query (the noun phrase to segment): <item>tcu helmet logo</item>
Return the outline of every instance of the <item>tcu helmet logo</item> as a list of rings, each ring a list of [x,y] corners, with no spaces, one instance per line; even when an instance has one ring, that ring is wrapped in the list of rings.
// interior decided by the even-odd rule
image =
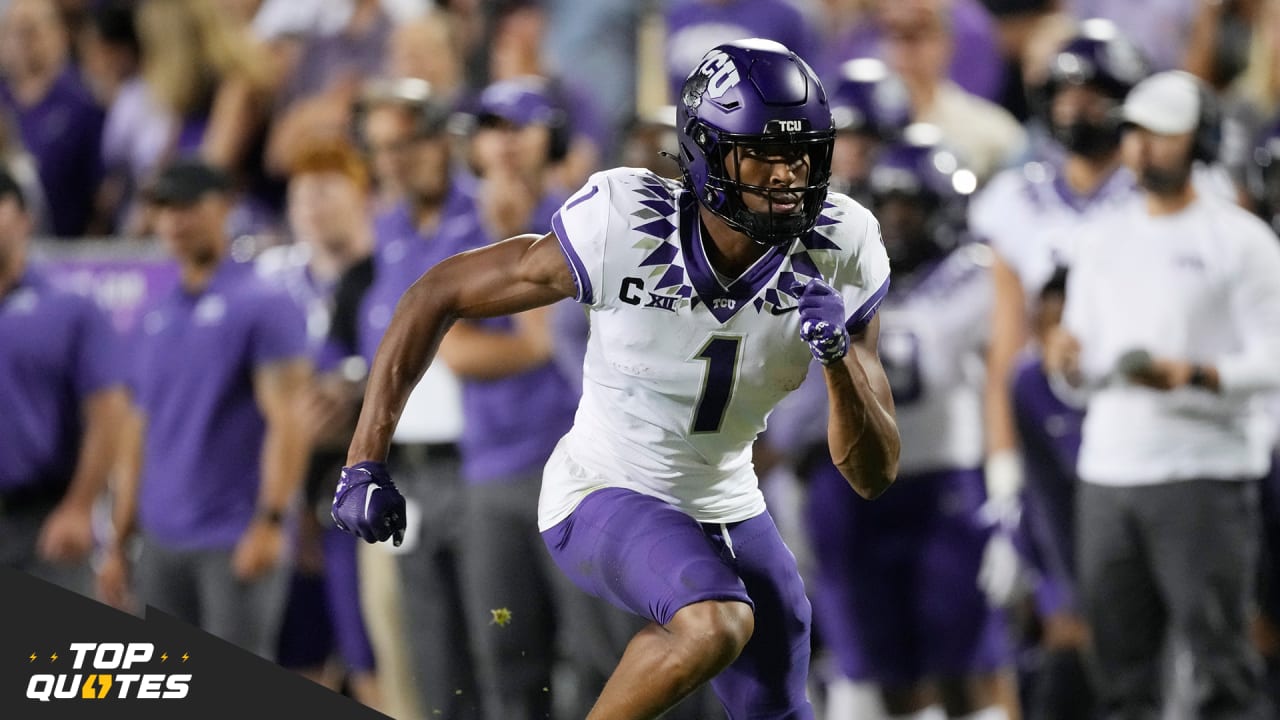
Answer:
[[[731,57],[722,51],[713,49],[703,60],[695,73],[708,77],[706,93],[710,98],[715,99],[720,97],[740,81],[738,70]]]

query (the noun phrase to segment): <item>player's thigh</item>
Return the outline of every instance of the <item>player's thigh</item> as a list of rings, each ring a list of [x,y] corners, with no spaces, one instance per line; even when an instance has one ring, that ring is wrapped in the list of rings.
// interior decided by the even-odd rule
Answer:
[[[808,521],[817,572],[806,579],[814,611],[814,623],[825,647],[833,654],[841,677],[857,681],[870,681],[897,686],[911,686],[922,674],[918,658],[919,619],[914,614],[916,567],[920,537],[918,492],[902,483],[890,494],[873,502],[858,497],[833,465],[826,463],[815,468],[810,477]]]
[[[322,535],[325,571],[325,592],[327,600],[328,621],[332,628],[340,653],[348,668],[354,671],[372,671],[375,667],[375,659],[369,630],[365,622],[365,612],[360,595],[360,574],[357,542],[362,542],[350,533],[329,527]]]
[[[812,609],[794,555],[784,542],[768,512],[721,530],[729,536],[726,545],[732,547],[732,562],[755,607],[755,628],[751,638],[736,661],[712,680],[712,685],[726,707],[730,717],[789,718],[812,717],[812,710],[806,698],[808,670],[810,662]]]
[[[977,470],[932,474],[919,480],[933,498],[932,523],[922,534],[917,552],[920,559],[914,603],[921,633],[921,649],[925,656],[924,665],[929,674],[955,679],[990,674],[1013,663],[1012,637],[1006,614],[990,605],[978,584],[977,578],[990,531],[979,519],[979,510],[985,499],[983,476]]]
[[[604,488],[588,494],[567,518],[541,534],[558,568],[585,592],[665,626],[681,607],[706,600],[733,600],[752,604],[746,588],[734,570],[724,549],[715,545],[697,521],[661,500],[622,488]]]
[[[282,667],[306,670],[323,666],[331,653],[333,642],[332,626],[328,613],[328,604],[325,594],[325,578],[321,575],[295,569],[290,577],[286,602],[276,647],[276,660]]]

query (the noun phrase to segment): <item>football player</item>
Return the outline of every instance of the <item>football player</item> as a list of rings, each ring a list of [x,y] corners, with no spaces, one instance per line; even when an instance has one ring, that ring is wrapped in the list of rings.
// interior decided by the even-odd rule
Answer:
[[[1007,718],[1000,701],[1016,696],[1009,630],[1003,611],[989,605],[978,583],[979,567],[991,528],[980,515],[984,504],[982,406],[985,375],[983,361],[991,301],[990,250],[986,245],[969,241],[964,229],[965,202],[978,183],[976,175],[960,165],[954,153],[939,145],[940,132],[936,127],[918,124],[907,127],[902,141],[884,148],[869,177],[870,208],[880,221],[895,283],[881,308],[880,356],[892,389],[903,449],[897,488],[874,505],[841,490],[837,469],[824,458],[809,465],[808,526],[817,562],[813,594],[818,632],[831,650],[841,680],[877,686],[887,715],[893,718]],[[841,705],[842,694],[833,687],[827,717],[853,717],[855,713]]]
[[[719,45],[706,53],[683,85],[677,108],[682,180],[677,182],[631,167],[598,172],[555,213],[550,233],[520,236],[450,258],[427,272],[402,298],[373,364],[362,412],[332,508],[338,523],[370,542],[400,539],[404,505],[383,463],[400,409],[453,319],[509,314],[572,297],[589,308],[590,326],[582,395],[574,422],[546,464],[539,504],[539,528],[560,569],[582,589],[652,621],[632,639],[589,718],[655,718],[703,683],[710,682],[730,717],[812,718],[805,687],[809,668],[811,608],[792,553],[782,541],[765,505],[751,462],[751,447],[773,405],[802,382],[813,358],[822,363],[831,408],[828,428],[832,459],[853,490],[869,499],[883,493],[896,479],[899,445],[890,390],[877,354],[878,306],[888,289],[889,265],[875,220],[863,206],[828,190],[834,130],[827,95],[809,64],[777,42],[749,39]]]

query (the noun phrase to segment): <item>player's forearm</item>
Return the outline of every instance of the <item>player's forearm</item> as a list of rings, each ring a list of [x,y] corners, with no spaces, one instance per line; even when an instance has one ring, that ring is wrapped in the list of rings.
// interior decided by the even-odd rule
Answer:
[[[439,351],[442,338],[456,319],[492,317],[520,313],[572,296],[573,279],[554,235],[524,235],[452,256],[427,271],[403,294],[374,358],[367,383],[364,400],[347,459],[348,467],[365,461],[385,461],[396,425],[411,391]]]
[[[431,282],[434,272],[427,272],[402,297],[375,355],[368,378],[363,402],[347,457],[347,466],[366,461],[385,461],[394,432],[407,399],[438,350],[443,336],[453,321],[452,303],[447,301],[444,293]]]
[[[90,506],[107,487],[108,478],[116,458],[114,454],[119,444],[117,440],[127,413],[127,394],[123,387],[114,387],[94,393],[85,403],[85,426],[75,471],[63,501]]]
[[[1014,451],[1017,447],[1017,434],[1011,406],[1012,399],[1008,387],[996,380],[994,371],[987,381],[984,390],[984,428],[986,436],[986,448],[988,456],[1007,451]]]
[[[987,372],[984,393],[984,427],[988,455],[1017,449],[1016,427],[1013,416],[1010,383],[1016,359],[1028,340],[1027,329],[1028,320],[1023,297],[1022,285],[1010,268],[1002,262],[997,264],[995,271],[995,299],[992,310],[990,330],[991,339],[986,354]]]
[[[859,495],[872,500],[883,492],[896,480],[900,450],[900,440],[892,407],[886,404],[876,392],[858,357],[867,350],[854,346],[845,360],[828,366],[824,370],[829,398],[828,443],[832,461]]]

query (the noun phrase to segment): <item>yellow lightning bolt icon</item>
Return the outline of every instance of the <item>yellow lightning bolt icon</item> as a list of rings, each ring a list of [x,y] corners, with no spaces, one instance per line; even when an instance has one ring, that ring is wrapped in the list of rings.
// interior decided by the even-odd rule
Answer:
[[[167,661],[168,656],[167,653],[162,653],[161,657],[161,661],[163,662]]]
[[[189,656],[185,651],[181,658],[184,663],[188,660]]]
[[[37,655],[33,652],[29,657],[30,662],[34,662],[37,658]]]
[[[59,658],[56,652],[55,651],[51,656],[51,661],[55,661]]]

